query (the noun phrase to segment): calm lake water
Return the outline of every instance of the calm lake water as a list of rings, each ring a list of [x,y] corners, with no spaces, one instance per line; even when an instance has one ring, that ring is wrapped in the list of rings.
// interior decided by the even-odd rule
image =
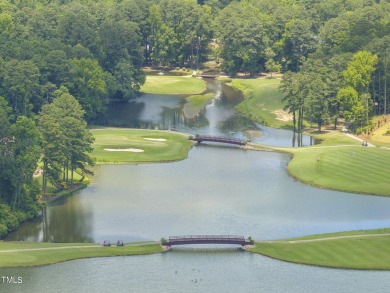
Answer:
[[[337,231],[390,227],[390,198],[345,193],[314,188],[296,181],[287,175],[286,169],[290,156],[278,153],[250,151],[226,146],[200,145],[190,151],[188,159],[179,162],[162,164],[110,165],[96,167],[93,182],[89,187],[71,196],[54,202],[46,209],[45,216],[24,225],[6,240],[18,240],[62,242],[99,242],[106,240],[142,241],[183,234],[238,234],[263,240]],[[390,286],[390,272],[338,270],[291,264],[248,253],[234,247],[215,246],[211,247],[193,247],[175,248],[169,252],[155,255],[78,260],[44,267],[2,270],[0,275],[22,277],[23,284],[0,284],[0,292],[229,292],[385,292]],[[175,128],[192,133],[223,134],[240,137],[245,135],[246,130],[261,131],[263,136],[255,139],[266,143],[280,145],[291,145],[291,132],[261,127],[239,116],[234,110],[235,98],[218,91],[218,85],[214,84],[217,99],[195,118],[204,122],[195,122],[182,116],[183,103],[181,98],[150,95],[139,98],[137,102],[143,105],[136,122],[151,128]],[[111,111],[112,117],[126,116],[125,112],[132,113],[130,108],[118,107],[118,115]],[[231,131],[227,125],[234,125]]]

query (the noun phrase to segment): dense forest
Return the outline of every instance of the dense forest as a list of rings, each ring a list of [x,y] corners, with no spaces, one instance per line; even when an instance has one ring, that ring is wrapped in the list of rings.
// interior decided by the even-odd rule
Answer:
[[[22,222],[35,216],[39,210],[37,195],[45,195],[47,182],[59,188],[73,185],[73,173],[77,172],[83,176],[86,171],[85,166],[93,163],[89,155],[93,139],[86,127],[87,123],[100,123],[104,121],[106,105],[112,100],[128,100],[136,96],[145,80],[144,67],[201,69],[205,61],[212,61],[220,65],[221,70],[232,77],[241,72],[253,77],[263,72],[284,72],[280,90],[285,94],[285,109],[294,115],[294,131],[302,132],[305,120],[316,123],[319,129],[324,125],[337,122],[338,117],[344,117],[354,132],[369,132],[371,128],[371,116],[389,113],[388,99],[390,23],[390,0],[384,0],[198,0],[2,0],[0,7],[0,237],[13,230]],[[31,177],[39,163],[43,167],[43,184],[39,184]]]

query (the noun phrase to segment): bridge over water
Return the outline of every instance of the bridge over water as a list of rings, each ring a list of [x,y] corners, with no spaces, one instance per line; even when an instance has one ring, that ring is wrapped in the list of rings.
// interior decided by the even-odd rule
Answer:
[[[222,143],[233,144],[243,146],[241,145],[246,145],[246,142],[247,141],[236,138],[227,137],[217,136],[198,135],[196,136],[191,136],[190,135],[189,140],[195,141],[199,143],[204,142],[202,141],[217,142]]]
[[[199,244],[231,244],[244,246],[253,244],[250,239],[245,239],[245,236],[229,235],[188,235],[184,236],[170,236],[168,241],[161,244],[164,246],[184,245]]]

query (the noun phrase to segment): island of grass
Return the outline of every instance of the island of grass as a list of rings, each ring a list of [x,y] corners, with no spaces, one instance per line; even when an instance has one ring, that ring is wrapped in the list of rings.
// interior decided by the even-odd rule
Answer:
[[[276,259],[295,263],[336,268],[372,270],[390,270],[390,229],[376,229],[378,230],[355,231],[310,236],[281,240],[256,242],[254,248],[248,248],[250,252],[261,254]]]
[[[205,107],[212,99],[214,96],[214,94],[210,93],[202,95],[193,95],[186,97],[186,101],[187,101],[184,105],[183,110],[185,117],[190,119],[196,117]]]
[[[105,247],[98,244],[90,243],[40,243],[18,242],[0,242],[0,268],[37,266],[48,265],[61,262],[85,258],[122,256],[143,255],[159,253],[164,250],[159,243],[153,243],[149,242],[141,243],[128,243],[123,246],[118,246],[114,245],[109,247]]]
[[[90,130],[96,139],[93,145],[94,149],[91,156],[95,158],[97,164],[117,164],[140,163],[167,162],[181,160],[186,158],[193,143],[188,140],[188,135],[176,132],[168,131],[149,130],[141,129],[117,128],[108,128],[103,127]]]
[[[199,94],[203,93],[206,89],[206,83],[204,80],[190,76],[160,76],[148,75],[145,83],[141,88],[141,92],[146,93],[163,94],[180,95],[192,95]]]

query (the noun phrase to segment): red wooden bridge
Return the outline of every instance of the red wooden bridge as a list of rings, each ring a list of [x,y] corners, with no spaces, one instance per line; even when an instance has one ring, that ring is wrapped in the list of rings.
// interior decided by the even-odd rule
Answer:
[[[199,143],[204,142],[202,141],[215,142],[222,143],[233,144],[243,146],[241,145],[246,145],[246,141],[236,138],[228,137],[214,136],[199,135],[195,136],[191,136],[190,135],[189,140],[195,141]]]
[[[185,236],[170,236],[168,241],[160,244],[164,246],[184,245],[199,244],[231,244],[244,246],[247,245],[252,245],[253,243],[251,240],[247,239],[243,236],[229,235],[189,235]]]

